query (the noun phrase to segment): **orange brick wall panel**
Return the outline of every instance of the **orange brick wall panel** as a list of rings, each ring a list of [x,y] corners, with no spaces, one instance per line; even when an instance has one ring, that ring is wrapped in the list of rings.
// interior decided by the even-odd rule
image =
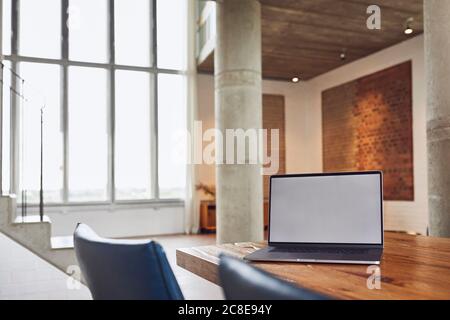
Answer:
[[[273,95],[263,94],[263,128],[267,130],[267,144],[264,144],[264,153],[267,154],[267,149],[279,154],[278,155],[279,159],[279,165],[277,174],[284,174],[286,171],[286,158],[285,151],[286,147],[285,140],[285,107],[284,96],[280,95]],[[271,130],[278,129],[279,131],[279,145],[277,149],[272,150],[271,141]],[[269,194],[269,181],[270,176],[266,175],[263,178],[264,198],[268,200]],[[269,156],[271,156],[271,152],[269,151]],[[268,167],[271,165],[267,165],[264,167]]]
[[[323,163],[325,172],[344,171],[384,170],[384,200],[399,200],[410,201],[414,200],[413,167],[412,114],[412,67],[409,61],[322,92]]]

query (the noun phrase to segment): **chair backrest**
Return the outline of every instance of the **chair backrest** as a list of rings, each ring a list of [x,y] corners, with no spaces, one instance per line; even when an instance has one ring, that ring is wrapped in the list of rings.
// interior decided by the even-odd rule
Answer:
[[[326,300],[330,298],[303,288],[300,288],[277,278],[261,270],[256,268],[241,260],[224,255],[220,255],[219,274],[220,280],[226,300]]]
[[[155,300],[182,300],[183,296],[178,284],[169,264],[163,249],[157,242],[146,240],[118,240],[101,238],[87,225],[79,224],[74,233],[74,246],[77,258],[81,271],[94,299],[114,300],[118,299]]]

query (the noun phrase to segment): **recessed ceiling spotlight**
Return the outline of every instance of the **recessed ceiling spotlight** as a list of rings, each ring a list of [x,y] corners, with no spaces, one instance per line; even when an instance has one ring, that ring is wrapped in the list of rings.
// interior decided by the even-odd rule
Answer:
[[[298,78],[300,77],[294,77],[290,80],[294,83],[298,83],[300,79]]]
[[[404,31],[404,33],[408,35],[413,33],[413,29],[409,28],[406,28]]]
[[[339,56],[341,61],[342,61],[346,60],[347,56],[346,55],[346,50],[345,48],[343,49],[342,50]]]
[[[405,25],[404,33],[407,35],[409,35],[413,33],[414,31],[412,27],[412,24],[414,20],[411,16],[410,18],[407,19]]]

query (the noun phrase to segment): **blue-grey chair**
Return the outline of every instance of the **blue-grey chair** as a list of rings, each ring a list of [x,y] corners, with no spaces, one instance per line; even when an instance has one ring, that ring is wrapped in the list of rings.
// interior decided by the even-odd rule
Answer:
[[[93,299],[110,300],[127,300],[131,299],[140,300],[182,300],[183,296],[179,286],[161,246],[157,242],[146,240],[117,240],[100,238],[90,227],[79,223],[74,233],[74,248],[82,274],[91,292]]]
[[[286,282],[250,265],[242,260],[237,259],[226,255],[221,255],[219,265],[219,277],[226,300],[328,300],[328,297],[306,289],[295,286],[293,284]]]

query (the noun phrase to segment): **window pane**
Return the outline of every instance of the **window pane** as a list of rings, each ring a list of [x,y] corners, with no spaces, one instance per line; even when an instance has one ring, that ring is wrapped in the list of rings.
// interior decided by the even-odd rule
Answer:
[[[61,0],[20,0],[19,37],[19,51],[21,55],[30,56],[52,58],[59,58],[61,54]]]
[[[2,161],[1,165],[2,175],[2,189],[4,193],[8,193],[10,190],[10,133],[11,97],[10,84],[11,86],[11,73],[9,68],[11,68],[11,63],[8,61],[3,61],[4,66],[3,71],[3,82],[1,83],[3,91],[2,102],[3,111],[3,115],[2,119],[3,123],[2,130],[3,130],[2,139],[2,159],[0,159]]]
[[[185,77],[180,75],[159,74],[158,79],[158,161],[159,170],[158,174],[159,180],[159,190],[161,198],[183,198],[185,186],[186,154],[186,88]]]
[[[54,202],[60,202],[62,198],[63,178],[63,140],[61,128],[60,87],[60,67],[55,65],[31,63],[21,63],[19,67],[20,73],[24,81],[22,95],[26,97],[26,101],[22,104],[21,125],[21,150],[20,189],[27,191],[27,202],[39,202],[40,178],[40,144],[41,108],[43,108],[43,169],[44,199],[45,203]]]
[[[70,0],[69,5],[69,56],[70,60],[93,62],[108,62],[108,6],[106,0]]]
[[[115,58],[117,64],[129,65],[148,66],[150,65],[150,8],[150,1],[146,0],[134,0],[131,4],[129,0],[115,0]]]
[[[183,0],[157,0],[157,55],[158,66],[161,68],[182,70],[185,69],[187,57],[186,47],[187,35],[186,19],[187,11],[186,5],[187,1]]]
[[[149,93],[150,85],[150,77],[149,73],[128,71],[116,71],[116,111],[115,115],[116,119],[115,152],[115,170],[116,198],[120,200],[137,199],[147,199],[151,198],[150,153],[150,97]]]
[[[3,54],[8,55],[11,53],[11,0],[3,0],[3,10],[1,19],[2,21],[2,36]]]
[[[107,71],[103,69],[78,67],[69,67],[69,144],[69,171],[69,201],[103,201],[108,199],[107,185],[108,167],[107,100]]]

